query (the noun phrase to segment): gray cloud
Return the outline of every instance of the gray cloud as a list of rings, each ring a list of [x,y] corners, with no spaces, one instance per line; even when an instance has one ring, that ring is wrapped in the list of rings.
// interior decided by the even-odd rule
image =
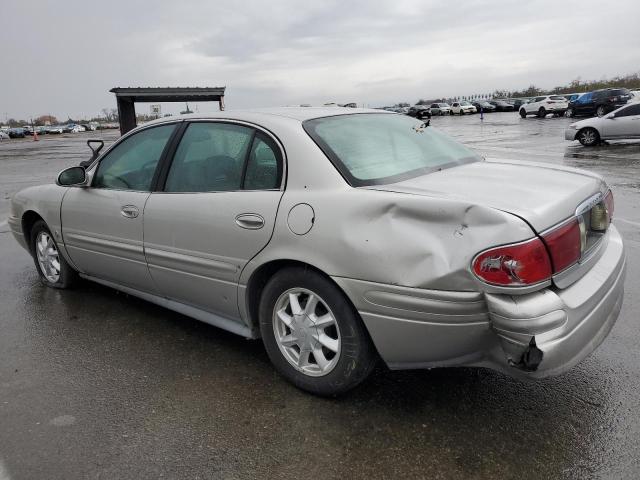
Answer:
[[[6,115],[23,118],[51,112],[61,117],[97,114],[101,108],[116,105],[108,89],[114,86],[197,85],[227,85],[227,106],[238,107],[349,101],[372,105],[429,97],[481,93],[497,88],[519,88],[532,83],[549,88],[577,77],[597,78],[635,71],[640,63],[640,52],[637,48],[637,21],[640,5],[636,0],[621,1],[609,7],[617,12],[614,22],[602,22],[601,3],[594,1],[550,1],[515,2],[507,0],[443,1],[398,0],[394,2],[357,0],[349,1],[329,0],[321,2],[237,0],[171,2],[167,1],[115,0],[99,6],[82,0],[41,1],[4,4],[0,21],[0,42],[4,47],[0,77],[0,121]],[[182,106],[166,106],[165,110],[178,111]],[[215,107],[202,104],[201,111]]]

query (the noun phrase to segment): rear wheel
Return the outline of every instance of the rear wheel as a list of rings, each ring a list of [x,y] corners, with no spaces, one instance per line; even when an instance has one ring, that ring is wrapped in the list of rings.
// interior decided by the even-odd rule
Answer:
[[[77,278],[77,274],[66,261],[60,252],[56,242],[44,221],[40,220],[33,225],[31,232],[31,249],[35,264],[40,277],[41,282],[48,287],[63,289],[69,288]]]
[[[317,395],[334,396],[348,391],[367,378],[374,366],[377,358],[374,347],[360,318],[339,288],[328,279],[312,270],[296,267],[282,270],[272,277],[266,285],[261,297],[259,311],[261,332],[266,351],[278,372],[297,387]]]
[[[578,132],[577,137],[580,143],[584,146],[594,146],[600,141],[600,137],[598,131],[593,128],[584,128]]]
[[[545,118],[547,114],[547,113],[544,107],[541,107],[538,112],[538,117],[541,118]]]
[[[596,111],[596,115],[599,117],[601,117],[605,115],[606,113],[605,107],[602,105],[601,105],[597,107]]]
[[[524,108],[521,108],[519,111],[519,113],[521,117],[521,118],[525,118],[526,116],[526,112]]]

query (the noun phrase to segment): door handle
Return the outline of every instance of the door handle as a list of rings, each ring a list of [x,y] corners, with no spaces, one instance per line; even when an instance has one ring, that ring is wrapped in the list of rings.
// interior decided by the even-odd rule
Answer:
[[[235,217],[235,222],[239,227],[252,230],[256,230],[261,228],[264,226],[265,222],[264,218],[260,215],[256,214],[241,214]]]
[[[139,214],[139,210],[136,206],[132,205],[126,205],[121,207],[121,215],[127,218],[136,218]]]

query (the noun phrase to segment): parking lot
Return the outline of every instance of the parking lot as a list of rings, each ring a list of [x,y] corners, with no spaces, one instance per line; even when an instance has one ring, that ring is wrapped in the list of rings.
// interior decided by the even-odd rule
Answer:
[[[11,195],[24,187],[53,181],[57,172],[90,157],[87,138],[103,138],[107,144],[118,137],[113,131],[60,135],[0,143],[0,464],[0,480],[36,478],[374,478],[637,478],[640,468],[640,334],[638,330],[640,298],[640,142],[615,142],[590,149],[564,140],[563,131],[572,118],[521,118],[514,113],[434,117],[430,123],[487,157],[546,162],[587,169],[603,175],[614,191],[616,206],[614,222],[624,237],[628,258],[625,299],[621,315],[611,334],[594,354],[563,376],[527,383],[490,370],[465,368],[392,372],[380,367],[365,384],[339,399],[321,399],[299,391],[276,375],[259,341],[250,341],[102,286],[84,281],[70,291],[56,291],[40,285],[31,257],[13,240],[6,223]]]

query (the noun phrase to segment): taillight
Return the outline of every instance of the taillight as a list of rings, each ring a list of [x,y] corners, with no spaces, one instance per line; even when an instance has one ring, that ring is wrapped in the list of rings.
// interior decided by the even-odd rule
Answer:
[[[548,248],[552,263],[554,273],[557,273],[572,265],[580,259],[582,247],[582,237],[579,223],[577,218],[573,218],[568,222],[543,235],[543,239]]]
[[[614,199],[613,194],[611,190],[609,190],[604,199],[604,203],[607,209],[608,215],[610,222],[613,217],[614,209]]]
[[[542,242],[538,237],[524,242],[492,248],[477,255],[473,261],[472,265],[474,273],[485,282],[495,285],[510,287],[532,285],[550,279],[552,272],[552,268],[549,256]]]

